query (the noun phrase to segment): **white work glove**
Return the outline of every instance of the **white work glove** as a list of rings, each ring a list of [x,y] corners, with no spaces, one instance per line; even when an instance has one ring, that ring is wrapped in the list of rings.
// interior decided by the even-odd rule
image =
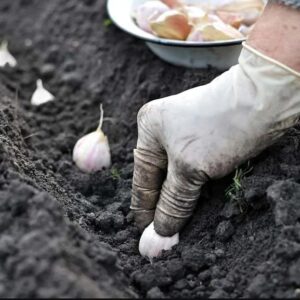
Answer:
[[[297,123],[300,111],[300,74],[279,63],[265,56],[247,45],[244,45],[238,64],[214,80],[209,84],[192,89],[177,95],[153,101],[143,106],[138,115],[138,139],[137,148],[134,152],[135,161],[131,208],[134,213],[137,226],[142,230],[154,220],[154,228],[157,234],[163,238],[172,236],[180,231],[192,214],[200,194],[201,188],[207,180],[223,177],[231,172],[239,165],[250,158],[255,156],[285,133],[286,129]],[[161,251],[153,251],[143,255],[150,257]],[[148,246],[140,245],[144,250]]]

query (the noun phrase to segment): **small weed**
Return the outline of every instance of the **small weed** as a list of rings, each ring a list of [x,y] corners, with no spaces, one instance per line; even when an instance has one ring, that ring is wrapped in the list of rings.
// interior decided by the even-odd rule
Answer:
[[[103,21],[103,25],[106,27],[108,27],[112,25],[112,23],[111,19],[107,18]]]
[[[116,168],[112,168],[111,171],[111,175],[113,179],[113,180],[117,180],[121,178],[121,172]]]
[[[250,173],[253,169],[254,168],[250,167],[250,163],[248,161],[248,166],[244,169],[240,168],[236,169],[235,175],[233,179],[233,183],[226,189],[225,194],[227,198],[238,206],[242,214],[244,212],[247,206],[243,198],[243,194],[244,192],[242,184],[242,180],[244,179],[246,175]]]

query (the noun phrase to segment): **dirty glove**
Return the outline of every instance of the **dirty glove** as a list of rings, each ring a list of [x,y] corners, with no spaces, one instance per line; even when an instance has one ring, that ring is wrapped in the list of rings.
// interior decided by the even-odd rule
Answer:
[[[243,162],[256,155],[284,134],[285,130],[294,125],[298,120],[300,109],[300,74],[266,56],[245,44],[239,59],[239,64],[224,73],[209,84],[192,89],[177,95],[153,101],[143,106],[138,115],[138,138],[137,149],[133,152],[135,160],[131,207],[134,213],[137,226],[142,230],[154,220],[154,230],[161,236],[172,236],[179,232],[192,214],[200,194],[201,188],[207,180],[223,177]]]

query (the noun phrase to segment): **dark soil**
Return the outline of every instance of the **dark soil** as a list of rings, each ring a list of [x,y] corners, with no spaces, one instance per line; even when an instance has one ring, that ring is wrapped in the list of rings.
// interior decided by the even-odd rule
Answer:
[[[300,158],[299,151],[300,133],[299,128],[292,129],[275,145],[251,162],[253,170],[243,181],[243,191],[238,194],[237,202],[227,200],[224,193],[232,180],[232,176],[216,182],[210,182],[205,188],[194,216],[181,234],[181,243],[152,264],[139,256],[138,249],[139,233],[135,227],[129,210],[133,157],[132,151],[136,142],[136,116],[139,108],[147,101],[172,94],[206,83],[219,74],[216,70],[188,70],[171,66],[154,57],[142,42],[130,37],[112,25],[106,26],[105,0],[0,0],[0,39],[8,39],[11,51],[20,63],[16,69],[0,69],[0,202],[0,297],[128,297],[132,296],[163,297],[300,297]],[[82,174],[72,162],[72,149],[78,138],[95,129],[98,121],[100,101],[104,106],[106,117],[114,118],[104,123],[104,131],[108,135],[112,149],[113,169],[91,175]],[[30,105],[30,98],[37,78],[42,78],[47,88],[57,96],[57,100],[37,108]]]

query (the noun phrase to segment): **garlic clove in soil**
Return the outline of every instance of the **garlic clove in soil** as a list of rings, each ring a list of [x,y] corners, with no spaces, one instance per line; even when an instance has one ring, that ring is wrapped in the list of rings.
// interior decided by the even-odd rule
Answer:
[[[244,37],[242,33],[241,33],[236,29],[229,25],[221,22],[213,22],[215,23],[206,24],[198,26],[196,26],[186,40],[191,41],[218,41],[236,39],[242,38]]]
[[[159,16],[157,20],[150,23],[151,28],[154,34],[158,36],[163,38],[181,40],[185,40],[191,31],[192,27],[188,19],[187,15],[181,12],[175,10],[171,10],[166,12]]]
[[[54,95],[53,95],[48,91],[44,88],[43,84],[41,79],[38,79],[36,84],[37,86],[35,91],[32,96],[31,100],[31,104],[35,106],[38,106],[46,103],[55,99]]]
[[[168,6],[161,2],[157,0],[154,1],[150,1],[143,4],[138,7],[135,13],[135,18],[137,23],[140,28],[147,32],[152,33],[151,27],[150,26],[150,22],[154,21],[155,20],[163,13],[171,9]]]
[[[77,141],[73,150],[73,160],[77,166],[80,170],[86,173],[93,173],[105,169],[109,168],[111,165],[111,155],[108,140],[101,129],[103,121],[103,110],[101,104],[100,109],[100,120],[99,125],[96,131],[86,135]]]
[[[141,237],[139,244],[139,251],[142,256],[150,259],[151,262],[154,257],[155,257],[159,256],[163,250],[169,250],[174,246],[179,243],[179,235],[178,233],[171,237],[164,237],[157,234],[154,228],[154,223],[152,222],[144,231]]]
[[[11,67],[15,67],[17,65],[17,61],[16,60],[9,51],[8,49],[8,45],[7,41],[3,41],[0,46],[0,67],[4,67],[7,65]]]

